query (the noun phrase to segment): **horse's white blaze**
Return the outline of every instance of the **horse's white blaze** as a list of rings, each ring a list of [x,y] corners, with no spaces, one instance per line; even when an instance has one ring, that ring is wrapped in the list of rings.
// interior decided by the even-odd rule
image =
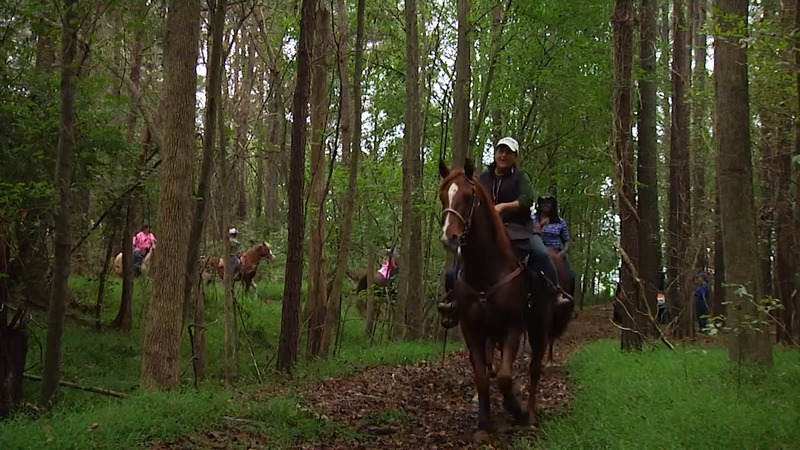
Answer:
[[[448,189],[448,202],[447,207],[451,208],[454,200],[459,188],[456,183],[452,183]],[[449,240],[447,233],[450,223],[450,218],[452,214],[446,214],[442,230],[442,235],[441,239],[445,242]]]

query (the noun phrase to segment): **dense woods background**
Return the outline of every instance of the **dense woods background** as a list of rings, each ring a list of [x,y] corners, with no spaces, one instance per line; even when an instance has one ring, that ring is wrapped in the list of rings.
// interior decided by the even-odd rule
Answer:
[[[638,348],[650,341],[692,338],[697,332],[693,292],[698,272],[711,274],[711,333],[727,336],[731,360],[771,363],[771,342],[796,345],[800,331],[797,309],[800,131],[797,121],[800,104],[800,10],[796,0],[539,0],[407,0],[403,2],[210,0],[0,2],[0,332],[0,417],[20,402],[22,371],[42,373],[38,404],[47,408],[56,402],[62,367],[73,349],[65,343],[75,322],[104,340],[111,332],[136,341],[134,360],[140,390],[174,389],[194,377],[219,378],[230,384],[272,369],[291,373],[301,361],[333,357],[358,318],[358,341],[443,339],[434,306],[442,292],[442,274],[451,262],[439,244],[438,159],[461,165],[468,156],[489,164],[494,141],[509,134],[521,143],[521,167],[531,175],[536,195],[555,194],[573,238],[569,259],[579,276],[580,308],[610,300],[621,281],[622,348]],[[260,263],[255,294],[246,297],[231,281],[232,268],[227,258],[221,299],[209,294],[197,268],[202,256],[229,254],[228,228],[240,229],[243,250],[265,240],[278,258]],[[398,250],[400,273],[395,296],[355,295],[352,280],[377,267],[388,246]],[[131,238],[144,222],[152,225],[158,240],[150,276],[134,277]],[[269,299],[282,300],[268,321],[251,309]],[[666,293],[668,321],[654,321],[659,291]],[[123,277],[118,281],[108,269],[117,253],[123,252]],[[41,353],[31,336],[41,336]]]

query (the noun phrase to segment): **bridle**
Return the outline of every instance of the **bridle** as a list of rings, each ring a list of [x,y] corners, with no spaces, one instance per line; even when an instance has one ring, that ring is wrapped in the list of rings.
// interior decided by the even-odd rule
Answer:
[[[472,188],[470,209],[466,218],[459,212],[451,208],[444,208],[442,212],[442,221],[443,223],[448,214],[453,214],[464,224],[464,228],[462,232],[458,237],[459,246],[462,246],[466,244],[466,237],[470,230],[475,209],[480,203],[477,194],[474,181],[469,178],[462,171],[462,174]]]

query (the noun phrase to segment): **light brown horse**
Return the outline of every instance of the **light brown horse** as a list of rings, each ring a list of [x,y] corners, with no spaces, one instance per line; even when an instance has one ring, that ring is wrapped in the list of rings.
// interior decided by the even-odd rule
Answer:
[[[439,197],[442,205],[443,223],[441,240],[446,249],[453,252],[461,251],[462,277],[456,281],[453,293],[461,330],[468,348],[478,395],[478,431],[480,438],[492,429],[489,395],[491,352],[495,343],[501,350],[501,362],[496,376],[498,386],[503,396],[503,407],[519,422],[534,425],[536,421],[536,398],[557,297],[554,293],[540,296],[533,301],[528,301],[528,284],[522,267],[512,249],[509,238],[491,199],[475,176],[472,163],[468,158],[463,170],[451,170],[440,160],[439,169],[442,180],[439,189]],[[512,365],[516,358],[522,336],[527,328],[533,356],[529,367],[530,381],[527,413],[523,411],[513,390]],[[541,283],[541,277],[534,275],[534,281]]]
[[[249,294],[249,289],[254,286],[253,280],[256,274],[258,265],[262,259],[266,258],[269,261],[275,260],[275,256],[268,242],[264,241],[254,245],[240,256],[240,264],[238,268],[234,273],[234,281],[241,281],[244,287],[246,294]],[[221,257],[208,256],[199,258],[199,269],[203,275],[203,278],[209,283],[214,280],[215,274],[220,280],[224,280],[224,259]]]
[[[139,272],[145,276],[149,277],[149,273],[151,265],[152,257],[153,253],[155,249],[155,244],[149,251],[148,251],[141,264],[139,268]],[[122,277],[123,270],[122,253],[118,253],[115,258],[113,264],[113,272],[117,277]],[[134,276],[138,275],[135,270]]]

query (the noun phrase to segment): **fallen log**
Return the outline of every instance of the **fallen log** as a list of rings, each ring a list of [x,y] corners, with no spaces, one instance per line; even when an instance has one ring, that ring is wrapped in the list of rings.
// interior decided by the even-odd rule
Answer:
[[[66,387],[109,396],[120,398],[129,398],[130,395],[107,389],[103,388],[88,386],[83,386],[76,383],[60,380],[59,385]],[[23,378],[36,381],[40,381],[43,379],[39,376],[30,374],[23,374]]]

